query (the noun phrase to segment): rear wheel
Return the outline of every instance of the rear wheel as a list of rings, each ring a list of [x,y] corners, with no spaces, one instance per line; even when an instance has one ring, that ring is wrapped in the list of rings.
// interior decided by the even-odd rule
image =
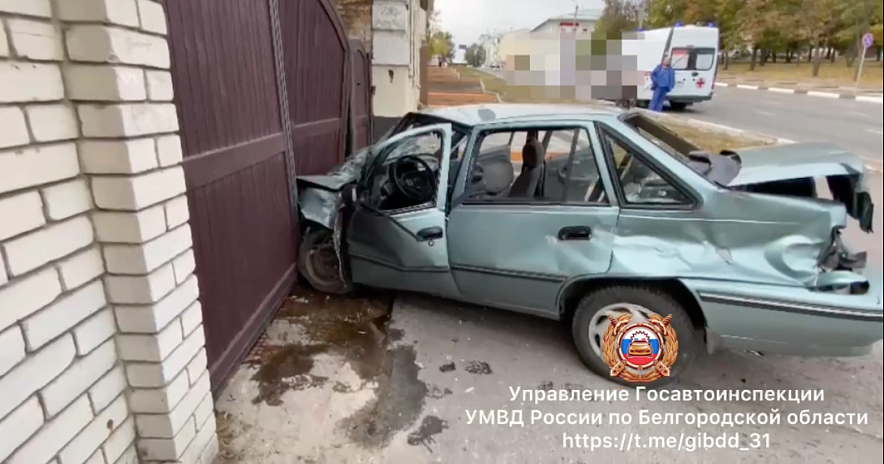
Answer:
[[[299,249],[299,271],[306,281],[314,288],[322,292],[333,294],[347,294],[353,290],[353,284],[345,273],[341,272],[339,259],[335,250],[333,232],[327,229],[306,230]]]
[[[696,332],[687,313],[677,301],[668,294],[654,289],[637,286],[619,286],[604,288],[593,292],[584,297],[579,304],[572,322],[572,334],[575,344],[584,363],[595,373],[622,385],[635,386],[644,384],[629,382],[610,375],[611,369],[606,362],[602,353],[605,334],[611,323],[607,315],[631,314],[631,323],[647,322],[653,314],[663,317],[672,316],[671,325],[677,335],[678,343],[678,357],[670,369],[670,377],[664,377],[645,385],[657,387],[676,381],[692,364],[698,352]]]
[[[675,111],[682,111],[686,109],[689,105],[688,103],[676,102],[670,102],[669,104],[671,109]]]

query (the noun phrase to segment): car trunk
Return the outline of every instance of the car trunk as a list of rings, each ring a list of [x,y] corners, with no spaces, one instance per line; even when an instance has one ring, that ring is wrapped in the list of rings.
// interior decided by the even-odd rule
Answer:
[[[849,216],[858,221],[861,229],[866,232],[871,232],[874,218],[874,205],[865,185],[865,165],[858,157],[836,146],[825,143],[803,143],[759,147],[727,152],[717,155],[694,153],[689,157],[691,165],[714,182],[732,189],[762,194],[783,195],[824,200],[819,197],[816,186],[816,179],[825,179],[832,196],[831,200],[844,204]]]

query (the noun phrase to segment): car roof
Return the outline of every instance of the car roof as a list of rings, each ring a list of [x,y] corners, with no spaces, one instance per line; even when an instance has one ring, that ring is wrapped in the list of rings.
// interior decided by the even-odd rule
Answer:
[[[625,114],[623,110],[613,105],[595,103],[579,105],[553,104],[490,104],[458,106],[439,108],[431,108],[420,111],[420,113],[451,121],[458,124],[469,126],[478,126],[500,122],[526,122],[555,120],[565,118],[591,121],[602,118],[615,117]]]

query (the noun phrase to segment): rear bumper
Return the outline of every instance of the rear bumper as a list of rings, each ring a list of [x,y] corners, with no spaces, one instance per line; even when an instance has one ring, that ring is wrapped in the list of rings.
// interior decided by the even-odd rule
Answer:
[[[698,103],[712,100],[712,94],[705,96],[671,96],[666,98],[669,102],[690,104],[693,103]]]
[[[870,284],[870,291],[863,295],[845,295],[814,292],[805,288],[731,283],[724,287],[720,282],[690,280],[684,282],[696,295],[703,310],[710,336],[711,349],[735,349],[804,356],[855,356],[867,354],[873,345],[884,338],[884,313],[882,309],[882,275],[881,270],[872,270],[865,274]]]

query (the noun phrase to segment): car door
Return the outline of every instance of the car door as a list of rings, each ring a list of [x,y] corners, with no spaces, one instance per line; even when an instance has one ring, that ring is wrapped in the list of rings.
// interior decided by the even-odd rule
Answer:
[[[558,316],[557,299],[562,288],[570,280],[579,276],[606,274],[611,262],[613,241],[618,219],[618,207],[608,202],[609,195],[590,196],[595,186],[581,190],[566,179],[565,189],[550,189],[561,193],[528,197],[491,197],[467,190],[455,194],[456,200],[449,214],[448,243],[452,274],[463,300],[554,318]],[[584,123],[558,122],[554,127],[533,127],[511,126],[487,129],[478,133],[468,155],[471,159],[481,152],[483,139],[495,131],[537,129],[576,134],[600,151],[596,134]],[[589,157],[578,160],[580,169],[567,169],[568,176],[574,175],[582,179],[594,177],[600,182],[608,183],[607,177],[600,179],[597,172],[603,172],[604,158],[591,156],[592,149]],[[570,165],[574,165],[576,151],[572,147]],[[603,185],[602,191],[610,191],[610,185]],[[586,173],[586,169],[596,170],[596,174]]]
[[[436,124],[402,132],[372,148],[375,156],[361,181],[357,201],[347,227],[347,250],[353,282],[372,287],[424,292],[444,296],[451,296],[455,288],[450,272],[446,241],[446,205],[452,141],[452,128],[450,124]],[[402,208],[385,210],[380,204],[373,204],[371,192],[389,173],[389,167],[402,157],[431,153],[437,157],[438,178],[435,184],[435,198],[423,203]]]

